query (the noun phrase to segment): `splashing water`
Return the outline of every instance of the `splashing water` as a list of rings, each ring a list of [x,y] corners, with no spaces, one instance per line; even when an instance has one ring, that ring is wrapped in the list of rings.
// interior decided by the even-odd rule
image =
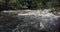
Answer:
[[[43,10],[35,10],[31,11],[33,10],[27,10],[31,12],[29,12],[24,14],[19,13],[21,14],[18,14],[17,18],[20,20],[18,21],[19,23],[16,27],[16,28],[11,31],[14,32],[40,32],[44,31],[49,32],[59,32],[57,31],[59,27],[60,19],[59,21],[60,16],[57,16],[51,13],[48,12],[52,10],[48,9],[44,9],[46,10],[41,11]],[[6,11],[5,10],[5,12],[6,12]]]
[[[24,21],[17,25],[17,27],[12,31],[15,32],[39,32],[43,31],[52,32],[57,32],[59,24],[58,18],[60,18],[60,16],[56,16],[53,14],[48,12],[51,11],[49,9],[45,9],[45,10],[40,12],[39,10],[31,12],[24,14],[18,14],[19,21],[20,19],[24,19],[21,21]]]

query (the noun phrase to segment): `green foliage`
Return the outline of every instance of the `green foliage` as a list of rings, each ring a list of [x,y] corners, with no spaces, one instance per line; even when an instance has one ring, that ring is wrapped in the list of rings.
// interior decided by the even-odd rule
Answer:
[[[5,8],[3,7],[11,9],[10,8],[16,9],[14,8],[19,9],[40,9],[51,8],[55,7],[59,4],[58,3],[57,4],[58,0],[0,0],[0,7],[1,5],[0,9],[1,7]]]
[[[20,5],[25,6],[29,9],[36,9],[43,8],[43,4],[41,3],[40,5],[40,2],[44,2],[40,0],[17,0],[17,3],[20,4],[19,7]]]

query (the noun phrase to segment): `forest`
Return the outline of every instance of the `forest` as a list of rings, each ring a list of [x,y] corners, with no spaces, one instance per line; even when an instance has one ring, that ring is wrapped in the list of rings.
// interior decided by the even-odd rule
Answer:
[[[0,10],[13,10],[17,9],[21,10],[22,8],[22,10],[27,9],[37,10],[38,9],[46,9],[53,8],[57,8],[58,7],[59,9],[60,5],[59,2],[60,4],[60,0],[0,0]]]

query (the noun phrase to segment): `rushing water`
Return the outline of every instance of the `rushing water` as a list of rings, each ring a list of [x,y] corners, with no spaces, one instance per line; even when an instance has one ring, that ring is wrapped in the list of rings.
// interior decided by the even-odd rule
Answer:
[[[12,31],[15,32],[17,31],[22,32],[38,32],[39,31],[40,32],[42,30],[48,31],[49,32],[49,31],[54,32],[57,30],[59,22],[57,22],[58,20],[57,19],[53,17],[49,17],[41,18],[38,19],[33,16],[22,16],[24,17],[22,21],[24,21],[17,25],[17,27]],[[20,17],[20,19],[21,19],[21,18]]]
[[[20,24],[18,24],[16,28],[11,31],[13,32],[44,32],[42,31],[47,32],[57,32],[59,24],[59,20],[58,22],[59,19],[58,19],[60,16],[56,16],[53,14],[48,12],[48,10],[44,10],[44,12],[43,10],[41,14],[39,11],[35,12],[37,11],[27,13],[25,14],[18,14],[18,19],[21,21]],[[29,13],[30,13],[30,14],[29,15]]]
[[[17,15],[18,21],[17,20],[18,24],[16,27],[16,28],[13,29],[12,32],[58,32],[59,25],[60,21],[59,18],[60,20],[60,16],[57,16],[51,13],[48,12],[51,10],[47,9],[43,10],[45,11],[35,10],[28,13],[23,14],[19,14]],[[29,9],[29,11],[30,11],[30,10]]]

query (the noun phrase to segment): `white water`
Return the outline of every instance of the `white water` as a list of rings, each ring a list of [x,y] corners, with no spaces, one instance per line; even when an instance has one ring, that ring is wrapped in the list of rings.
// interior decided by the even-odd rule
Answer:
[[[56,16],[53,14],[48,12],[52,10],[46,9],[45,10],[41,11],[43,10],[29,10],[30,12],[23,14],[17,14],[20,15],[31,15],[42,16]]]
[[[31,31],[30,28],[26,28],[24,29],[22,28],[27,27],[31,25],[33,27],[38,28],[35,30],[39,29],[37,30],[42,30],[42,29],[47,31],[50,32],[58,32],[55,30],[57,30],[59,23],[58,19],[60,16],[57,16],[51,13],[48,12],[52,10],[48,9],[44,9],[46,10],[41,11],[43,10],[27,10],[31,12],[29,12],[24,14],[19,13],[18,16],[19,21],[20,19],[24,18],[23,19],[23,22],[25,22],[20,25],[19,23],[15,29],[14,28],[12,32],[24,32],[26,29],[26,32],[30,32]],[[50,28],[51,31],[49,31]],[[34,31],[34,32],[38,32],[36,31]],[[22,17],[22,18],[21,18],[21,17]],[[32,32],[33,32],[33,31],[32,31]]]

